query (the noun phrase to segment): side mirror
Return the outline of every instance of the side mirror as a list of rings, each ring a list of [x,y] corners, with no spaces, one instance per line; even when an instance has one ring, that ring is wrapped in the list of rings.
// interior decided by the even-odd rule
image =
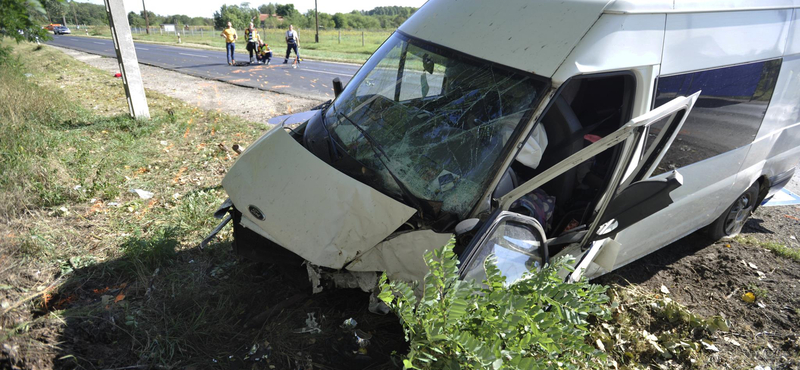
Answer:
[[[337,77],[333,79],[333,86],[335,97],[337,97],[342,93],[343,89],[343,85],[341,81],[338,77]]]

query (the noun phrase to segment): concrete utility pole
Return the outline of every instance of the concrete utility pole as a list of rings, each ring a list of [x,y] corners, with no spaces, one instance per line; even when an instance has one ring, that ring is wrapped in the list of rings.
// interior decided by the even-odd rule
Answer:
[[[316,27],[315,42],[318,43],[319,43],[319,21],[318,17],[317,0],[315,0],[315,21]]]
[[[145,0],[142,0],[144,16],[146,24],[146,34],[148,35],[150,34],[149,27],[149,23],[148,14],[146,10],[145,4]]]
[[[140,70],[128,20],[123,4],[123,0],[104,0],[109,20],[109,22],[125,90],[131,116],[136,119],[149,119],[150,116],[142,81]]]

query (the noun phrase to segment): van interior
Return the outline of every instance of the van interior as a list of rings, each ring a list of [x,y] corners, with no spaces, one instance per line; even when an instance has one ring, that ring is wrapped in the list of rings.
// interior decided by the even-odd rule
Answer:
[[[494,197],[498,198],[605,136],[614,132],[630,120],[635,88],[635,78],[629,73],[612,73],[588,77],[576,77],[566,82],[551,103],[539,123],[545,129],[548,143],[536,168],[529,168],[516,159],[504,175],[494,193]],[[607,150],[583,163],[570,169],[512,205],[511,211],[538,219],[549,237],[557,237],[573,230],[578,230],[591,221],[593,210],[608,182],[619,152],[619,146],[613,150]],[[533,203],[540,203],[537,207],[525,206],[523,199],[534,195]],[[547,203],[545,212],[537,212],[543,201]]]

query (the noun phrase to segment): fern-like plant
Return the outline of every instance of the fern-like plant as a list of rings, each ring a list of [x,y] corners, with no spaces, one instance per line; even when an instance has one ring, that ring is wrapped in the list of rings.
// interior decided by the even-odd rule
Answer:
[[[608,318],[606,287],[590,284],[584,280],[574,283],[566,283],[557,275],[560,269],[568,268],[569,260],[561,259],[539,271],[528,273],[521,279],[509,285],[496,265],[494,257],[487,258],[484,266],[487,278],[482,282],[459,280],[458,260],[453,251],[454,239],[442,248],[425,254],[429,272],[423,280],[423,295],[419,299],[414,293],[414,286],[403,281],[388,281],[385,273],[380,280],[381,292],[379,296],[398,316],[404,329],[410,350],[403,363],[405,369],[545,369],[598,368],[605,367],[605,354],[586,342],[588,319],[593,316],[603,320]]]

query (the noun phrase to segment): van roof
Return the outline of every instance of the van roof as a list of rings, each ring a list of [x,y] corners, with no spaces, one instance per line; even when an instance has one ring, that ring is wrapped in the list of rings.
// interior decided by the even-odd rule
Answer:
[[[676,13],[771,9],[800,7],[800,0],[560,0],[504,0],[500,2],[481,0],[429,0],[398,29],[411,36],[491,61],[549,78],[553,75],[563,61],[603,13],[622,14],[647,13]]]
[[[683,13],[706,12],[755,10],[791,8],[795,8],[800,7],[800,0],[684,0],[616,0],[605,8],[605,13],[630,14],[657,13]]]

